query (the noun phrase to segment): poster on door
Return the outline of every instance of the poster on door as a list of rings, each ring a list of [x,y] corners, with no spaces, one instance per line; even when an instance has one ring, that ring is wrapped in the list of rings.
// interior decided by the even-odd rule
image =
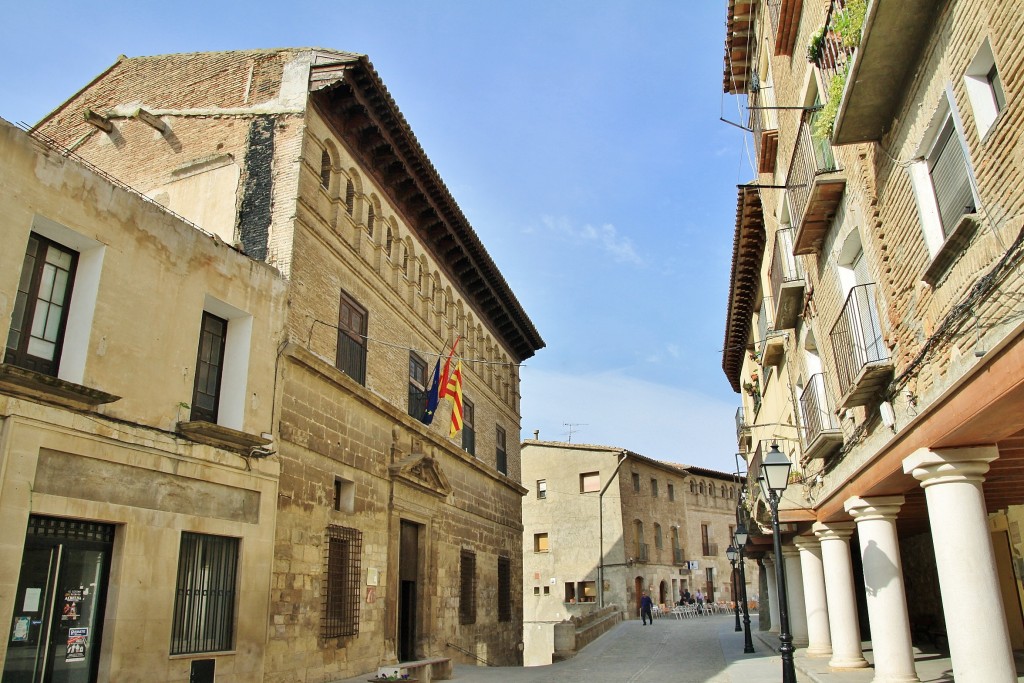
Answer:
[[[83,589],[69,589],[65,591],[63,610],[61,618],[62,621],[77,621],[80,615],[80,604],[83,600]]]
[[[77,662],[85,660],[88,635],[88,627],[69,628],[66,649],[66,654],[65,663]]]

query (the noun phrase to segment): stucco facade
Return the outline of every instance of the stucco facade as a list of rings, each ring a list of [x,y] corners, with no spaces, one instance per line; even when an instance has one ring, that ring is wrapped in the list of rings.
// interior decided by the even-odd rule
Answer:
[[[0,638],[0,665],[5,680],[25,680],[37,666],[64,680],[188,681],[193,660],[214,660],[219,681],[253,681],[263,677],[280,463],[264,456],[271,437],[276,383],[275,356],[284,336],[286,283],[279,273],[68,157],[63,151],[0,121],[1,236],[8,247],[0,252],[0,326],[6,333],[22,316],[21,294],[32,270],[25,253],[30,242],[48,240],[75,255],[66,323],[53,374],[29,371],[12,354],[13,335],[0,371],[0,611],[5,615]],[[175,584],[192,586],[180,560],[186,538],[227,543],[238,565],[228,599],[237,615],[229,634],[232,646],[192,656],[169,656],[169,651],[188,639],[179,608],[187,602]],[[236,352],[224,383],[219,425],[205,424],[191,416],[202,315],[207,311],[229,316],[230,348]]]
[[[639,598],[647,590],[655,603],[671,607],[685,590],[711,596],[714,601],[733,601],[732,568],[725,554],[736,523],[736,497],[739,486],[733,475],[654,460],[621,448],[530,440],[522,442],[523,482],[529,491],[523,501],[523,581],[525,664],[549,664],[554,650],[553,625],[570,617],[586,615],[602,607],[617,606],[631,618],[640,618]],[[748,596],[756,592],[756,568],[748,565]]]
[[[1022,121],[1019,17],[1024,5],[977,0],[895,3],[891,2],[729,2],[724,90],[747,98],[758,155],[758,178],[740,187],[723,369],[745,403],[737,433],[753,474],[773,441],[795,462],[782,513],[783,539],[796,560],[787,579],[807,603],[802,635],[837,667],[864,666],[859,638],[872,636],[877,680],[916,680],[910,642],[950,648],[957,680],[1012,680],[1012,649],[1024,646],[1019,559],[1024,552],[1015,524],[1022,502],[1017,463],[1024,426],[1024,350],[1020,312],[1022,229],[1020,150],[1016,143]],[[746,386],[752,374],[789,378],[757,406]],[[971,585],[972,603],[989,609],[983,634],[963,626],[976,621],[960,607],[964,585]],[[763,531],[771,531],[763,498],[752,490],[748,509]],[[812,623],[811,609],[825,606],[830,621]],[[829,588],[812,577],[823,560]],[[761,550],[770,544],[769,536],[753,540]],[[833,604],[840,593],[856,604]]]

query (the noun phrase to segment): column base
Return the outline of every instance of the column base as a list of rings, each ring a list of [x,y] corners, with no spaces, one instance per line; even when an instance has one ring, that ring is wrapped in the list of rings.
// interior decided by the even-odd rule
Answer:
[[[865,668],[869,666],[867,661],[863,657],[853,658],[844,658],[834,657],[829,662],[829,667],[835,669],[854,669]]]
[[[876,675],[872,682],[873,683],[920,683],[920,678],[915,674],[889,675]]]
[[[819,658],[830,657],[834,654],[830,647],[817,647],[815,648],[807,648],[804,652],[805,656],[813,658]]]

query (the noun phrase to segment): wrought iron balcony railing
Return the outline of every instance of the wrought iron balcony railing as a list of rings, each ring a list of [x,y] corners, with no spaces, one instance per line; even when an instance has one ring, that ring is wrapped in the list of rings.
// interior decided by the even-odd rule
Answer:
[[[775,304],[774,316],[776,329],[786,329],[794,326],[802,305],[805,275],[803,264],[793,253],[794,231],[792,227],[786,226],[776,231],[775,247],[772,254],[769,270],[770,287]]]
[[[823,373],[818,373],[811,376],[799,399],[802,422],[804,429],[804,450],[808,457],[816,457],[819,441],[823,435],[840,433],[840,426],[826,388]]]
[[[876,284],[870,283],[853,287],[835,324],[830,332],[841,399],[838,407],[843,408],[864,404],[879,386],[886,372],[892,372],[892,363],[889,351],[883,339],[880,320],[875,302]]]

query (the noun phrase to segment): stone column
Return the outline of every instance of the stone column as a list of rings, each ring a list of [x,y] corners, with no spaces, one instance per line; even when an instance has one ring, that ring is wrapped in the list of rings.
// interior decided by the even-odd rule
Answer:
[[[849,541],[854,529],[853,522],[826,524],[818,522],[813,525],[814,532],[820,541],[826,587],[826,596],[829,615],[830,631],[833,653],[828,665],[835,668],[862,668],[868,666],[862,652],[850,554]]]
[[[822,560],[820,541],[814,536],[797,536],[794,542],[800,553],[800,564],[803,581],[805,608],[808,631],[808,643],[805,655],[811,657],[832,656],[832,650],[826,593],[825,578]]]
[[[795,546],[784,546],[782,550],[785,565],[789,623],[794,647],[806,647],[808,643],[808,625],[806,616],[805,597],[800,560],[800,552]]]
[[[956,681],[994,683],[1012,682],[1017,680],[1008,631],[1005,620],[982,486],[989,464],[999,456],[996,445],[947,449],[920,449],[903,461],[903,470],[920,480],[925,492],[954,675]]]
[[[778,586],[774,563],[774,558],[770,555],[766,554],[762,559],[762,563],[766,571],[768,584],[768,592],[770,619],[770,626],[769,631],[778,634],[780,631],[780,617],[778,597]]]
[[[768,577],[769,572],[762,560],[758,562],[758,571],[757,575],[758,587],[758,631],[769,631],[771,626],[770,602],[768,588]]]
[[[874,683],[907,683],[919,681],[916,672],[896,526],[896,518],[905,498],[901,496],[867,498],[853,497],[845,501],[845,509],[854,519],[857,526],[863,569],[875,669]]]

